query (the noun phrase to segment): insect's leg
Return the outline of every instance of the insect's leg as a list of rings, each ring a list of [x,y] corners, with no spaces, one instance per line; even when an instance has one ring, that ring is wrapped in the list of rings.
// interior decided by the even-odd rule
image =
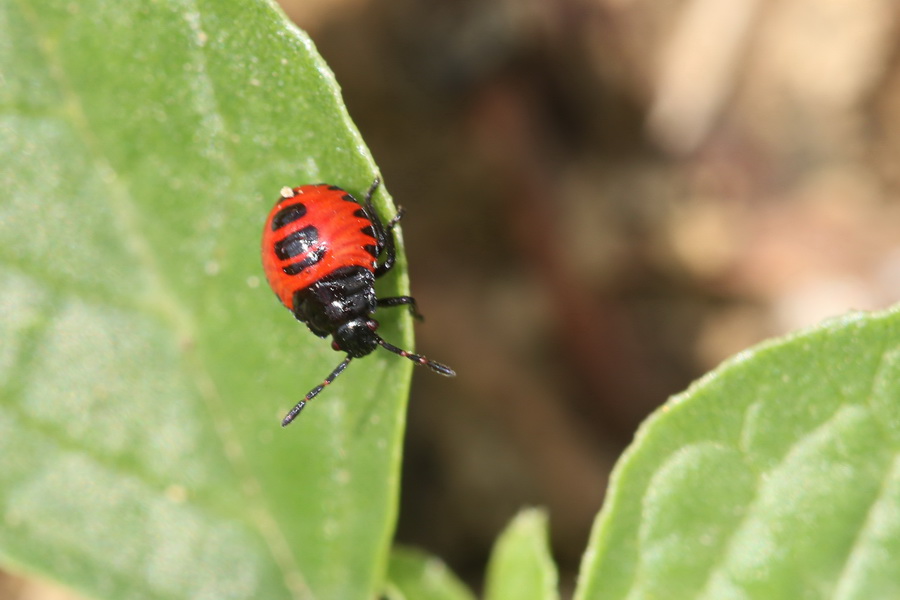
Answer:
[[[396,250],[393,230],[404,214],[404,209],[400,206],[396,215],[386,224],[382,222],[375,209],[372,198],[381,180],[376,178],[366,195],[364,202],[366,211],[372,223],[378,244],[379,254],[385,253],[385,261],[375,267],[375,277],[380,277],[392,269],[396,261]]]
[[[400,296],[396,297],[378,298],[376,304],[380,307],[394,307],[408,304],[410,313],[413,317],[419,320],[423,320],[424,319],[423,315],[419,313],[416,300],[412,297],[408,296]]]
[[[393,229],[403,216],[405,212],[402,207],[398,207],[398,212],[388,223],[384,230],[382,244],[382,250],[385,254],[384,262],[376,266],[375,273],[375,277],[379,277],[392,269],[396,260],[396,253],[394,235]]]
[[[402,206],[398,207],[398,211],[396,215],[389,221],[386,227],[386,231],[389,233],[392,233],[395,226],[402,218],[405,214],[405,210]]]

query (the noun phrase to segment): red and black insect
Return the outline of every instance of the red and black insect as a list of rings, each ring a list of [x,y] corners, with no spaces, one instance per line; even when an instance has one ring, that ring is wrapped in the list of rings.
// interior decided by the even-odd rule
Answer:
[[[346,353],[346,357],[323,382],[311,390],[283,419],[282,426],[290,425],[306,404],[342,373],[352,359],[368,355],[379,346],[445,376],[454,376],[455,372],[449,367],[392,345],[375,333],[380,323],[370,316],[380,307],[408,306],[413,315],[420,318],[414,297],[406,296],[376,298],[374,280],[386,273],[395,265],[396,255],[393,229],[404,213],[402,209],[385,225],[377,215],[371,199],[380,182],[377,178],[368,191],[363,204],[341,188],[326,184],[307,185],[294,188],[285,187],[265,223],[262,244],[262,262],[269,284],[282,303],[318,337],[333,336],[332,349]]]

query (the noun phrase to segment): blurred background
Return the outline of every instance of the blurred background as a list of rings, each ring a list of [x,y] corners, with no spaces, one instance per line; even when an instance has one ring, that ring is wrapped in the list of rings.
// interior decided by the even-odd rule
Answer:
[[[310,0],[281,0],[285,10],[311,36],[342,86],[346,102],[396,201],[408,210],[403,224],[413,288],[426,321],[417,326],[418,349],[458,370],[455,381],[416,371],[410,408],[398,540],[440,556],[473,587],[480,588],[491,543],[522,506],[539,505],[549,510],[553,549],[566,595],[571,592],[578,564],[613,464],[647,414],[725,358],[757,342],[853,309],[880,309],[900,300],[900,4],[891,0]],[[54,591],[9,578],[0,580],[0,597],[63,598]]]

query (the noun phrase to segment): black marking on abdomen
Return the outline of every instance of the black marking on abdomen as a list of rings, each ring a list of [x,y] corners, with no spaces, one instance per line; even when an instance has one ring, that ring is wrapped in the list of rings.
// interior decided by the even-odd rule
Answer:
[[[281,209],[273,218],[271,225],[272,231],[276,231],[281,228],[291,223],[304,217],[307,212],[306,206],[302,203],[296,203]]]
[[[283,267],[282,271],[288,275],[296,275],[319,262],[324,258],[326,251],[324,248],[318,248],[300,261]]]
[[[308,252],[312,244],[318,241],[318,231],[316,227],[310,225],[292,233],[281,240],[275,243],[274,248],[276,254],[279,259],[284,260],[298,256]]]

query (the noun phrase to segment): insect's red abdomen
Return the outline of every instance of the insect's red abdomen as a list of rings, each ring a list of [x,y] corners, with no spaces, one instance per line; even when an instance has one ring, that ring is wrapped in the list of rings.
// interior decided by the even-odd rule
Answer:
[[[262,253],[264,270],[270,286],[285,306],[293,310],[293,299],[296,292],[305,289],[343,267],[361,267],[374,272],[379,251],[371,221],[364,208],[350,195],[340,188],[326,184],[318,184],[284,189],[281,200],[271,209],[263,232]],[[287,198],[288,191],[294,195]]]

